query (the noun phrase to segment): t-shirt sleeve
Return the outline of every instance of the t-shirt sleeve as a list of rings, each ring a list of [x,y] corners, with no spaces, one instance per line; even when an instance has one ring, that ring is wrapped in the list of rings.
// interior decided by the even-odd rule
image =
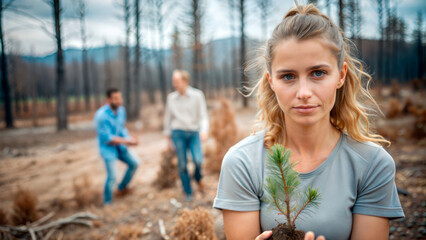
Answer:
[[[214,201],[213,207],[219,209],[223,209],[237,211],[255,211],[260,209],[260,199],[258,196],[258,186],[256,184],[256,179],[251,162],[247,155],[237,149],[232,149],[225,155],[223,160],[216,197]]]
[[[373,216],[386,217],[392,219],[405,217],[399,199],[395,182],[395,164],[393,158],[382,148],[379,149],[375,156],[371,161],[362,180],[358,190],[358,196],[353,209],[353,213]]]

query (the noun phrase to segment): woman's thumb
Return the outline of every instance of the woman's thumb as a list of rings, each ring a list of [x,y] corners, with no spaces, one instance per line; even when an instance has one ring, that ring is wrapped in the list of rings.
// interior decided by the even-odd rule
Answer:
[[[310,231],[306,233],[305,236],[304,240],[314,240],[315,236],[313,232],[311,231]]]

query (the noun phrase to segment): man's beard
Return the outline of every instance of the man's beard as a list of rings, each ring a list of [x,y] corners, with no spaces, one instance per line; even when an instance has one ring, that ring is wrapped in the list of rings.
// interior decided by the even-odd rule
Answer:
[[[112,110],[116,111],[117,110],[119,106],[111,103],[110,102],[110,106]]]

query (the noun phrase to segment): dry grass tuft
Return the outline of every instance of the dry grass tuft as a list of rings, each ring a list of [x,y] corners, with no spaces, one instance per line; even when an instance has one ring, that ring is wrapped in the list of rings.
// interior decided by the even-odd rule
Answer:
[[[389,107],[388,111],[386,115],[387,118],[392,119],[390,118],[395,118],[401,115],[402,111],[401,106],[400,108],[399,101],[395,98],[391,98],[389,102]]]
[[[35,194],[28,189],[23,189],[19,187],[18,191],[14,195],[12,212],[11,216],[11,220],[12,224],[17,225],[24,225],[28,222],[33,222],[37,220],[39,216],[37,209],[38,200]]]
[[[170,149],[167,149],[162,152],[162,159],[160,163],[160,168],[157,173],[157,176],[153,183],[154,186],[161,190],[173,187],[176,185],[176,180],[178,179],[178,175],[177,158],[174,151]]]
[[[415,91],[421,90],[422,88],[422,83],[420,79],[417,78],[415,79],[411,82],[412,89]]]
[[[394,142],[398,140],[399,134],[399,129],[391,129],[386,126],[382,126],[377,128],[377,133],[384,137],[386,139],[392,142]]]
[[[206,163],[206,169],[212,172],[220,172],[222,162],[223,158],[230,147],[234,145],[238,140],[238,130],[237,125],[235,119],[235,114],[233,110],[229,101],[225,99],[222,99],[220,108],[215,109],[212,114],[213,117],[211,122],[210,129],[210,136],[214,139],[215,145],[213,148],[206,148],[206,158],[208,159]]]
[[[396,97],[397,99],[400,95],[401,86],[400,85],[397,80],[393,79],[395,80],[392,80],[391,88],[391,92],[390,93],[391,97]]]
[[[417,139],[422,139],[426,138],[426,109],[422,109],[418,111],[418,114],[415,122],[413,131],[411,135],[412,138]]]
[[[119,240],[132,240],[141,239],[142,235],[143,235],[142,230],[142,228],[143,224],[136,223],[134,224],[130,224],[122,225],[117,228],[117,233],[114,237],[114,239]]]
[[[214,232],[214,222],[208,210],[201,207],[199,207],[193,210],[182,210],[181,214],[177,220],[171,235],[173,239],[180,240],[216,240],[217,238]]]
[[[0,225],[4,225],[3,226],[8,224],[8,218],[7,213],[4,209],[0,209]]]
[[[411,114],[414,115],[419,115],[419,113],[423,110],[415,105],[414,104],[410,97],[407,97],[405,101],[404,105],[402,109],[402,113],[405,115]]]
[[[83,208],[92,205],[96,205],[100,204],[100,194],[93,189],[93,185],[91,180],[87,174],[86,174],[79,178],[74,178],[73,184],[74,194],[74,198],[73,198],[79,208]]]

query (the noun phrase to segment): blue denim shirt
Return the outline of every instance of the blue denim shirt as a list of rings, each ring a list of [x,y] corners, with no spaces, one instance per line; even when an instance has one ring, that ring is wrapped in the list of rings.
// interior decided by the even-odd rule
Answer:
[[[106,104],[96,111],[94,119],[100,151],[101,156],[105,159],[117,159],[119,155],[119,151],[123,153],[127,151],[127,147],[123,144],[119,145],[110,145],[109,142],[115,137],[121,137],[125,138],[129,137],[129,133],[125,126],[126,120],[126,112],[123,107],[119,107],[116,113],[112,110],[108,104]]]

